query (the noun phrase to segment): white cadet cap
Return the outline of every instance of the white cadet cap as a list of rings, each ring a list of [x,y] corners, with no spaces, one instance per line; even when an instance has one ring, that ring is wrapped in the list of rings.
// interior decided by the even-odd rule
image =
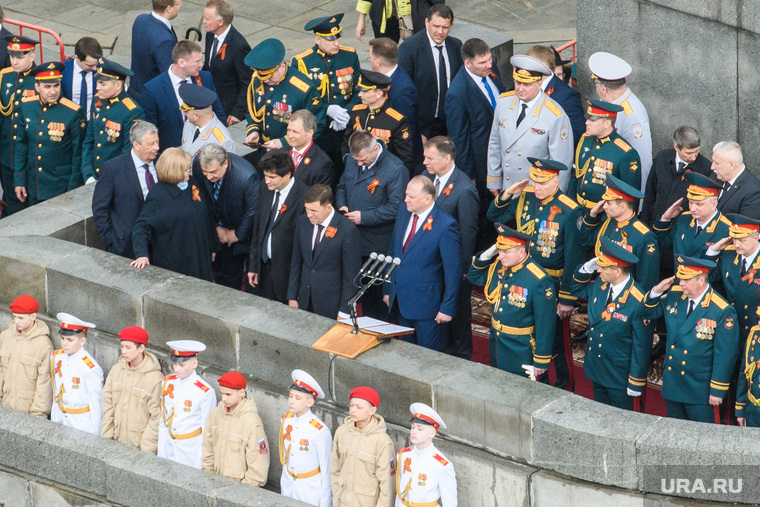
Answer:
[[[592,73],[592,80],[597,78],[609,81],[619,80],[627,77],[632,72],[632,68],[628,63],[618,56],[605,52],[596,52],[589,57],[589,67]]]
[[[413,422],[418,422],[431,425],[437,430],[440,429],[446,429],[447,427],[442,419],[437,412],[427,405],[423,403],[414,403],[410,405],[410,410],[413,415]]]
[[[67,313],[61,312],[56,315],[56,319],[61,320],[61,329],[59,330],[59,334],[64,335],[73,335],[87,331],[96,327],[94,323],[85,322],[78,318]]]
[[[291,377],[293,381],[291,388],[313,395],[315,399],[324,399],[325,397],[324,393],[318,383],[311,375],[304,371],[299,369],[293,370]]]
[[[515,55],[510,58],[510,62],[513,67],[513,78],[517,81],[523,83],[530,83],[538,81],[544,76],[552,76],[552,70],[539,60],[533,57],[525,55]]]
[[[198,341],[192,340],[178,340],[174,341],[168,341],[167,344],[172,350],[171,359],[174,362],[183,362],[193,357],[197,356],[198,353],[206,350],[206,345]]]

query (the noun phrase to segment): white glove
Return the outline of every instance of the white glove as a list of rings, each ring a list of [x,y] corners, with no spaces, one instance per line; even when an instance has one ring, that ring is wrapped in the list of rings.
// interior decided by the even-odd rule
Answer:
[[[348,123],[344,123],[338,120],[332,120],[330,124],[329,128],[335,131],[340,131],[345,129]]]
[[[87,185],[91,184],[96,183],[96,179],[94,177],[90,176],[85,183],[85,185]]]
[[[521,365],[529,379],[532,380],[536,381],[537,379],[534,368],[532,365],[528,365],[522,364],[524,365]]]
[[[629,388],[627,388],[627,395],[633,397],[637,397],[641,396],[641,394],[643,393],[634,391]]]
[[[594,257],[594,258],[584,263],[580,270],[582,273],[589,274],[596,272],[599,267],[597,263],[598,257]]]
[[[335,120],[337,120],[342,123],[347,124],[350,119],[350,114],[342,107],[334,104],[328,106],[327,111],[327,115]]]
[[[482,253],[481,254],[479,258],[482,261],[487,261],[494,257],[497,254],[498,250],[496,246],[497,245],[492,245],[491,247]]]

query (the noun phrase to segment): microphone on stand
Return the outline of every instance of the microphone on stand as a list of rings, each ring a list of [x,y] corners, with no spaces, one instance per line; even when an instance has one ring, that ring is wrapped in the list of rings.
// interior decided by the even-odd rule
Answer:
[[[376,252],[372,252],[367,260],[361,268],[359,274],[364,274],[371,263],[374,261],[378,258],[378,254]]]
[[[369,275],[375,278],[380,278],[381,276],[382,271],[393,261],[393,257],[389,255],[389,256],[384,257],[382,265],[381,263],[374,274]]]
[[[387,272],[384,278],[385,281],[388,282],[390,281],[391,274],[397,266],[398,267],[401,263],[401,259],[397,257],[393,259],[392,264],[390,268]]]
[[[385,258],[385,254],[379,254],[373,264],[365,271],[364,276],[368,276],[371,277],[374,270],[383,262]]]

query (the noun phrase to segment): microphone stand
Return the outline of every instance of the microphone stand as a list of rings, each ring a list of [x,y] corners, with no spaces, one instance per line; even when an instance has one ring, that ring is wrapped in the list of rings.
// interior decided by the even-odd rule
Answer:
[[[356,305],[358,301],[372,285],[379,285],[383,283],[390,283],[390,280],[387,280],[382,276],[381,271],[385,271],[385,265],[382,270],[377,270],[373,275],[371,271],[363,276],[361,281],[369,276],[369,281],[363,284],[355,296],[350,299],[348,303],[350,310],[350,315],[353,326],[352,334],[359,334],[359,327],[357,321]]]

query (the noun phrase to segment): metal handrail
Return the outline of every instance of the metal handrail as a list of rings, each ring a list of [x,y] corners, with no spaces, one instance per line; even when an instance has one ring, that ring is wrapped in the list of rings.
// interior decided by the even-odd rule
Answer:
[[[560,53],[565,50],[571,48],[572,48],[572,63],[576,63],[576,55],[577,39],[575,39],[557,48],[557,52]]]
[[[50,29],[38,26],[8,18],[4,18],[2,21],[3,24],[9,24],[19,26],[19,31],[18,35],[23,35],[23,30],[26,29],[35,30],[39,33],[37,38],[40,42],[39,46],[40,62],[41,63],[45,61],[43,57],[42,36],[43,33],[50,35],[55,39],[60,50],[60,61],[64,61],[66,59],[63,41],[57,33]]]

